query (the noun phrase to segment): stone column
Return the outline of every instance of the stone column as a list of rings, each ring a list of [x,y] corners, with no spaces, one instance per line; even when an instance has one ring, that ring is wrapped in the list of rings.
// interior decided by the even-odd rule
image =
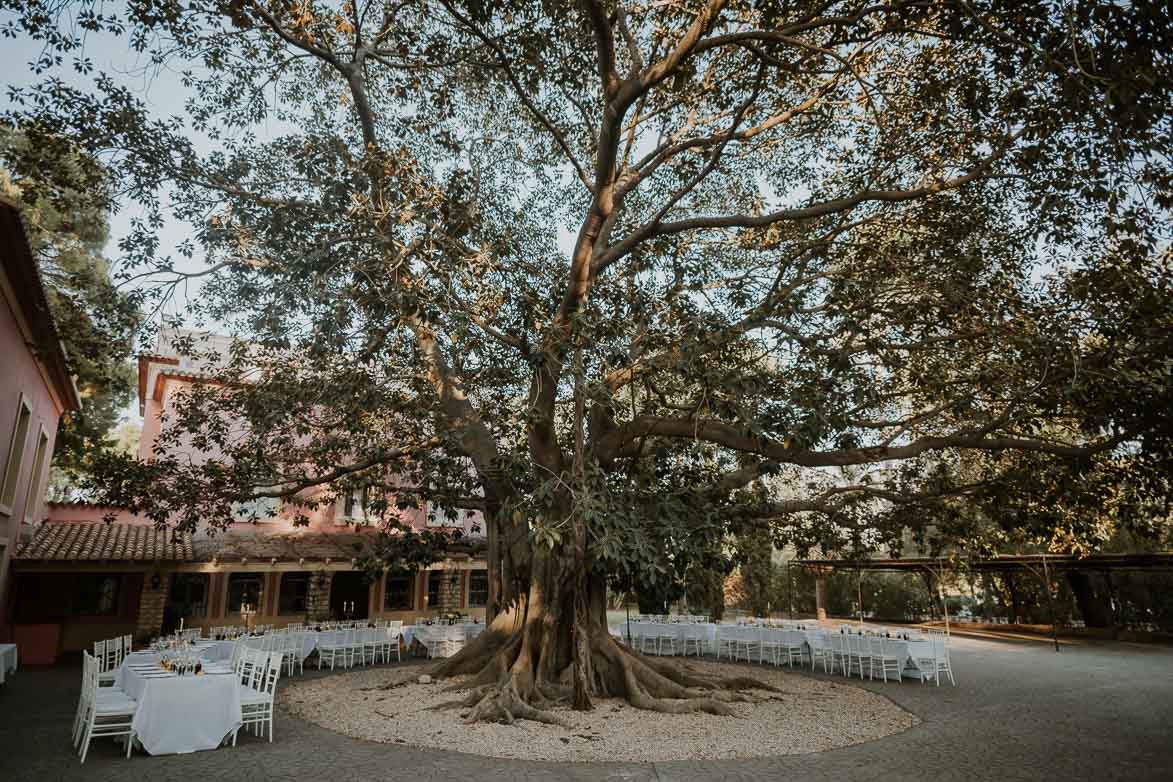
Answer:
[[[307,590],[307,620],[312,621],[321,621],[329,619],[330,609],[330,591],[332,579],[331,574],[325,571],[320,571],[311,576]]]
[[[441,580],[437,605],[432,608],[444,612],[459,612],[461,607],[461,580],[459,572],[455,569],[449,569],[444,572]]]
[[[171,575],[167,573],[158,574],[160,579],[158,588],[152,587],[153,574],[144,574],[142,590],[140,596],[138,615],[135,632],[136,640],[157,636],[161,633],[164,615],[164,609],[169,591]]]
[[[827,614],[825,605],[826,601],[825,594],[825,576],[822,572],[815,575],[815,588],[816,616],[817,620],[826,620]]]

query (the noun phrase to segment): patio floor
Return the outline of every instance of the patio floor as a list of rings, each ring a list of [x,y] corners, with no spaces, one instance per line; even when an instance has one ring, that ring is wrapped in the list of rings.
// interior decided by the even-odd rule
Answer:
[[[233,779],[338,781],[356,779],[463,780],[763,780],[767,779],[822,780],[1037,780],[1042,779],[1173,780],[1173,649],[1125,643],[1068,644],[1057,655],[1048,644],[954,638],[951,649],[959,686],[863,683],[921,717],[924,722],[907,732],[874,742],[816,754],[754,760],[644,764],[560,764],[514,761],[356,741],[278,712],[273,745],[243,733],[238,747],[187,755],[152,758],[138,753],[128,762],[111,740],[95,741],[85,766],[80,766],[69,741],[80,676],[79,668],[23,669],[0,688],[0,780],[119,780],[145,782]]]

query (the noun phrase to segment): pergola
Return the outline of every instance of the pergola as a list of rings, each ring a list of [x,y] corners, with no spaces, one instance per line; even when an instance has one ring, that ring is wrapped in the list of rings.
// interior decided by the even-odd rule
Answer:
[[[983,573],[1028,573],[1041,579],[1045,587],[1056,649],[1058,645],[1050,587],[1051,572],[1093,572],[1173,570],[1173,552],[1158,553],[1069,555],[1029,554],[958,557],[872,558],[850,559],[812,559],[794,560],[788,565],[798,565],[816,572],[816,609],[819,619],[826,616],[822,573],[834,570],[849,570],[861,575],[863,571],[916,573],[935,579],[944,570],[963,569]],[[948,610],[942,612],[948,629]],[[938,585],[938,592],[944,604],[943,593]]]
[[[933,573],[962,566],[975,572],[1034,572],[1034,568],[1045,568],[1061,571],[1173,570],[1173,552],[1137,554],[1092,554],[1087,556],[1040,554],[995,555],[990,557],[946,558],[876,558],[849,560],[841,559],[816,559],[796,560],[792,563],[814,569],[847,569],[859,571],[875,571]]]

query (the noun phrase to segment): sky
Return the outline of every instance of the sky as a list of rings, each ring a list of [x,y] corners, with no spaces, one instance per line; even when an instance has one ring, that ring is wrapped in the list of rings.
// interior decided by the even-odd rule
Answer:
[[[103,35],[92,35],[87,39],[84,54],[93,62],[95,73],[105,72],[130,89],[160,117],[184,115],[184,101],[191,94],[172,70],[162,69],[147,71],[145,57],[129,49],[126,39]],[[0,95],[0,112],[12,107],[8,92],[9,88],[33,86],[49,74],[35,74],[30,66],[41,54],[41,44],[26,38],[3,40],[3,53],[0,57],[5,87],[4,93]],[[174,250],[189,233],[189,226],[175,221],[167,221],[159,232],[161,254],[174,254],[180,268],[197,268],[203,263],[199,254],[189,262],[182,258]],[[142,211],[131,203],[110,215],[110,238],[105,252],[117,265],[119,240],[128,234],[132,219],[142,216]],[[73,87],[88,90],[94,77],[80,75],[67,63],[51,73]],[[183,302],[177,302],[168,312],[181,308]],[[1,23],[12,14],[0,14]],[[210,149],[204,141],[203,151]],[[198,295],[198,287],[191,292]]]

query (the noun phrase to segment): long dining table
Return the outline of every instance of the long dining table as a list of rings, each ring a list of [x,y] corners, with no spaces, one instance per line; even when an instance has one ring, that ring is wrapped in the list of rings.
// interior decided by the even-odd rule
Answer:
[[[801,638],[809,658],[812,651],[824,647],[831,635],[839,635],[836,631],[805,627],[801,629],[769,626],[686,622],[641,622],[630,622],[631,643],[638,648],[643,637],[648,636],[655,638],[666,635],[674,635],[676,642],[676,654],[682,654],[684,640],[694,634],[699,634],[703,642],[703,647],[707,652],[716,653],[723,633],[753,633],[759,641],[765,633],[784,634],[788,637]],[[929,638],[913,637],[908,639],[894,639],[904,650],[900,653],[904,660],[901,669],[901,678],[913,678],[919,680],[925,672],[920,661],[934,659],[935,651]],[[622,624],[610,627],[611,634],[626,641],[628,634],[628,625]]]
[[[161,656],[155,652],[137,652],[126,656],[115,675],[114,684],[138,703],[132,722],[135,741],[150,755],[180,754],[216,748],[242,724],[241,685],[231,669],[223,665],[207,664],[202,674],[181,676],[163,669],[160,663]]]

